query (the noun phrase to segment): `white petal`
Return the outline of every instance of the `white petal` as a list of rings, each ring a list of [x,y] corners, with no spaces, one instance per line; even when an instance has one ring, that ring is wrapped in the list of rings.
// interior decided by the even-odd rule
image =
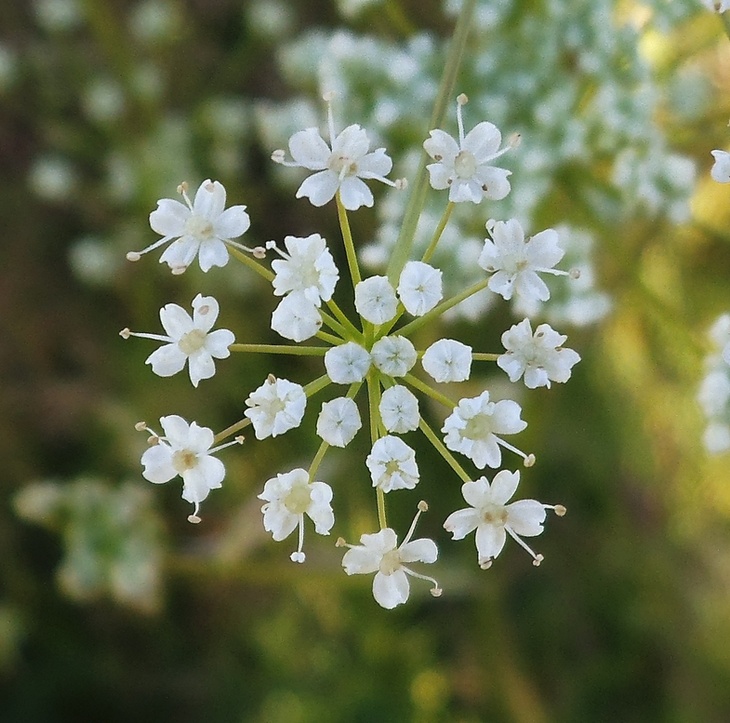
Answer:
[[[406,602],[409,595],[409,584],[407,576],[402,570],[397,570],[390,575],[386,575],[380,572],[376,573],[373,583],[373,595],[375,600],[385,609],[392,609],[398,605]]]
[[[215,236],[222,240],[235,239],[244,234],[250,226],[250,219],[248,214],[245,210],[247,206],[237,205],[227,209],[215,220],[214,227],[214,232]]]
[[[372,193],[366,184],[361,179],[354,176],[346,176],[342,181],[340,185],[340,196],[343,206],[348,210],[354,211],[363,206],[368,207],[372,207],[374,203],[374,198]]]
[[[196,193],[193,203],[194,214],[203,216],[209,220],[213,221],[222,213],[225,207],[226,195],[225,189],[221,183],[217,181],[205,180],[199,187]]]
[[[194,328],[194,324],[193,320],[190,316],[183,308],[176,304],[170,303],[160,309],[159,316],[163,327],[168,335],[175,341],[179,341],[182,336],[190,331]]]
[[[219,315],[219,305],[216,299],[211,296],[204,296],[197,294],[192,303],[193,313],[193,323],[196,328],[208,333],[212,328]],[[180,336],[190,330],[184,329]]]
[[[528,499],[530,500],[520,500],[507,506],[508,518],[507,525],[517,534],[523,536],[535,536],[540,534],[543,530],[542,522],[544,522],[546,515],[545,507],[539,501]]]
[[[144,478],[151,482],[158,484],[165,483],[177,476],[177,472],[172,465],[172,450],[168,444],[160,443],[147,449],[140,460],[144,468],[142,474]]]
[[[289,145],[289,149],[293,159],[299,165],[310,170],[318,171],[326,168],[331,152],[329,147],[316,128],[310,128],[296,133],[290,138]]]
[[[158,202],[157,208],[150,214],[149,219],[151,228],[157,233],[163,236],[179,237],[185,233],[185,224],[191,214],[187,206],[173,199],[163,199]]]
[[[215,365],[210,353],[202,349],[189,356],[189,376],[194,387],[198,387],[199,381],[213,377],[215,373]]]
[[[430,130],[430,137],[424,141],[423,146],[429,156],[438,162],[444,160],[453,166],[453,161],[460,151],[459,144],[449,135],[440,129]]]
[[[495,125],[489,122],[483,121],[473,128],[465,137],[461,145],[462,150],[468,150],[473,154],[478,164],[482,165],[491,159],[491,158],[499,149],[501,142],[501,134]]]
[[[381,179],[386,176],[392,169],[392,161],[386,153],[384,148],[380,148],[372,152],[367,154],[358,161],[357,168],[357,175],[363,178]]]
[[[408,563],[412,562],[435,563],[438,557],[438,548],[433,540],[426,538],[420,538],[409,542],[401,546],[399,550],[399,554],[402,561]]]
[[[146,360],[145,363],[150,364],[154,373],[162,377],[169,377],[179,372],[183,369],[188,358],[179,348],[177,344],[167,344],[154,351]]]
[[[223,267],[227,265],[229,258],[229,253],[225,244],[220,239],[207,239],[200,244],[198,255],[199,264],[202,271],[207,272],[213,267]]]
[[[482,523],[477,527],[475,540],[479,556],[480,563],[497,557],[503,548],[506,540],[506,533],[504,527],[486,523]]]
[[[518,486],[520,479],[520,475],[519,471],[511,472],[507,470],[503,470],[496,474],[491,484],[491,497],[493,503],[503,505],[508,502],[514,494]]]
[[[322,170],[305,179],[297,190],[296,197],[299,198],[305,197],[309,199],[312,204],[317,207],[323,206],[334,198],[340,183],[338,176],[333,172],[329,170]]]
[[[235,336],[230,330],[224,329],[219,329],[208,334],[205,343],[205,349],[212,357],[220,359],[228,358],[230,355],[229,347],[235,342]]]
[[[452,534],[454,540],[458,540],[462,539],[468,534],[475,530],[480,523],[481,519],[479,512],[472,508],[465,508],[454,512],[448,516],[443,525],[446,530]]]

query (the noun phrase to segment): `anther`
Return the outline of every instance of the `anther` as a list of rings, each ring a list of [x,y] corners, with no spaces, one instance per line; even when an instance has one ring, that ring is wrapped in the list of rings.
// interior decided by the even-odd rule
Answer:
[[[421,500],[418,504],[417,507],[420,512],[424,512],[428,511],[428,505],[425,501]]]
[[[134,427],[136,431],[146,431],[147,429],[147,425],[145,421],[140,421],[136,423],[135,423]]]
[[[140,260],[141,256],[141,254],[137,252],[131,251],[126,254],[126,259],[131,262],[135,262]]]
[[[544,556],[541,554],[537,554],[533,560],[533,564],[535,567],[539,567],[541,563],[544,559]]]
[[[394,183],[394,187],[398,190],[404,190],[408,187],[408,182],[406,178],[398,178],[400,179],[396,179]]]
[[[576,268],[573,268],[569,270],[569,274],[570,278],[575,280],[581,277],[581,273],[580,269]]]
[[[148,436],[147,442],[148,446],[155,446],[159,444],[160,440],[158,436],[153,434],[149,438]]]
[[[469,100],[467,95],[463,93],[461,93],[461,94],[457,96],[457,103],[462,106],[466,104]]]
[[[513,149],[518,147],[521,143],[522,138],[520,133],[514,133],[509,136],[508,142],[508,146]]]
[[[282,164],[285,160],[285,151],[281,149],[277,149],[272,152],[271,156],[271,160],[276,163]]]
[[[304,552],[299,551],[291,553],[290,558],[293,562],[301,563],[305,562],[306,557]]]
[[[188,184],[186,181],[182,181],[177,187],[177,193],[181,195],[183,195],[187,193],[188,189]]]
[[[276,381],[276,377],[272,374],[270,373],[267,377],[266,381],[270,384],[275,384],[277,380]]]
[[[335,91],[328,91],[324,93],[323,92],[322,99],[327,103],[329,103],[333,101],[336,96],[336,95]]]
[[[562,517],[566,514],[567,510],[565,506],[558,504],[553,507],[554,512],[557,516]]]
[[[119,332],[119,336],[126,340],[130,338],[131,334],[131,332],[129,328],[124,328]]]
[[[344,538],[340,537],[338,537],[335,543],[336,548],[337,547],[341,547],[346,546],[346,542]]]
[[[187,517],[188,522],[195,524],[197,524],[201,522],[201,518],[194,514],[192,514]]]
[[[536,459],[535,455],[531,453],[531,454],[527,455],[524,460],[523,462],[523,466],[527,468],[531,467],[535,464],[536,460]]]
[[[483,570],[489,569],[492,566],[493,562],[493,558],[484,558],[486,559],[479,560],[479,567]]]
[[[244,443],[245,437],[242,435],[238,435],[240,436],[235,437],[233,441],[237,443],[242,445]]]
[[[437,586],[430,590],[432,596],[435,597],[439,597],[441,596],[443,592],[442,588],[441,588]]]
[[[260,260],[266,258],[266,248],[259,246],[253,249],[252,253],[255,258]]]

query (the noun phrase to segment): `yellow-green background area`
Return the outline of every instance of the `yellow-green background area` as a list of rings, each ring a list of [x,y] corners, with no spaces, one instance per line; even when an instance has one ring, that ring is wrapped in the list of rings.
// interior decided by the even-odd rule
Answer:
[[[294,92],[278,74],[274,52],[310,26],[336,27],[343,22],[332,3],[287,3],[294,19],[269,34],[254,31],[253,2],[191,0],[162,3],[173,15],[147,38],[150,18],[132,21],[138,2],[79,2],[81,18],[63,19],[64,4],[45,3],[45,21],[32,2],[0,2],[0,39],[6,52],[0,110],[0,719],[9,723],[155,721],[228,723],[507,721],[720,723],[730,719],[730,455],[707,458],[700,443],[704,420],[694,398],[702,374],[708,324],[730,306],[730,188],[709,180],[710,150],[730,141],[730,46],[718,17],[700,9],[668,33],[646,27],[641,55],[654,66],[660,87],[685,67],[705,79],[711,95],[705,112],[686,120],[661,103],[654,120],[673,148],[698,161],[692,219],[678,226],[639,210],[599,221],[576,206],[585,175],[566,173],[561,190],[541,206],[532,231],[575,217],[595,235],[598,285],[613,297],[613,312],[594,326],[564,329],[583,358],[568,384],[519,394],[530,427],[514,441],[537,455],[538,464],[523,474],[522,495],[568,506],[566,518],[551,517],[534,546],[546,556],[539,570],[511,540],[490,570],[479,570],[472,538],[451,543],[440,526],[447,514],[462,505],[457,478],[431,448],[414,435],[422,472],[418,494],[431,504],[418,532],[437,539],[442,557],[430,569],[445,590],[437,600],[416,580],[407,606],[384,612],[372,599],[369,576],[344,576],[334,538],[355,539],[374,525],[375,504],[366,468],[367,434],[328,457],[324,466],[335,492],[337,525],[328,539],[307,532],[307,565],[288,561],[294,542],[275,544],[262,529],[258,493],[275,472],[307,465],[316,449],[314,402],[302,427],[283,437],[225,450],[226,481],[204,504],[202,525],[188,525],[179,480],[157,488],[142,480],[139,459],[146,440],[132,426],[173,412],[218,430],[240,418],[246,396],[271,372],[305,383],[321,373],[320,361],[235,355],[195,391],[184,374],[160,380],[142,363],[154,344],[118,338],[120,328],[158,331],[157,309],[171,300],[187,307],[196,292],[213,293],[222,304],[220,325],[233,329],[239,342],[276,342],[268,326],[274,303],[270,288],[239,265],[173,278],[153,253],[133,266],[123,255],[155,240],[145,220],[159,197],[174,196],[179,181],[217,177],[228,187],[230,203],[248,204],[254,242],[316,232],[338,240],[334,206],[317,210],[274,181],[269,152],[247,127],[211,131],[209,100],[221,96],[247,107],[258,99],[286,100]],[[451,27],[437,3],[402,2],[374,9],[352,22],[354,29],[398,41],[419,28],[447,37]],[[499,334],[515,321],[502,303],[481,322],[458,322],[443,331],[484,351],[499,351]],[[484,366],[471,384],[452,394],[468,396],[486,387],[508,396],[504,376]],[[414,512],[417,496],[393,494],[391,524],[404,532]],[[352,216],[355,238],[370,238],[375,214],[365,209]],[[618,3],[617,10],[647,23],[647,12]],[[520,2],[518,13],[540,13],[544,3]],[[434,427],[443,418],[425,409]]]

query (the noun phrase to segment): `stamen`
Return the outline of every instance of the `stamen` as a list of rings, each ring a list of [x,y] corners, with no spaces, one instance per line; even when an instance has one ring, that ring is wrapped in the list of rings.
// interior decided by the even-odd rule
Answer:
[[[174,236],[165,236],[140,251],[131,251],[126,254],[127,261],[135,262],[140,260],[141,256],[163,245],[171,240]]]
[[[509,137],[507,142],[509,147],[513,149],[518,147],[521,143],[521,134],[517,133],[513,133]]]
[[[402,566],[403,571],[412,577],[427,581],[432,583],[432,587],[430,591],[434,597],[440,597],[443,591],[440,587],[437,581],[432,577],[417,573],[405,566]]]
[[[302,563],[305,561],[306,557],[302,550],[303,546],[304,528],[304,518],[303,514],[299,514],[298,535],[298,546],[297,551],[291,554],[290,558],[293,562]]]
[[[462,114],[461,107],[468,102],[468,97],[462,93],[457,98],[457,120],[459,139],[459,147],[461,148],[463,144],[465,135],[464,130]]]
[[[173,341],[169,336],[147,333],[132,332],[127,327],[119,332],[119,336],[126,340],[131,337],[143,338],[169,343]]]
[[[207,454],[213,454],[225,448],[238,444],[243,444],[245,437],[241,435],[236,437],[231,441],[217,446],[209,450]]]
[[[266,255],[266,249],[260,246],[256,246],[252,251],[254,258],[261,260],[265,259]]]
[[[523,541],[521,537],[514,532],[507,524],[504,529],[505,529],[510,536],[522,547],[530,554],[533,559],[533,564],[538,567],[544,558],[542,554],[537,554]]]
[[[193,205],[190,200],[187,193],[188,189],[188,184],[185,180],[178,186],[177,190],[182,196],[191,212],[193,211]]]
[[[569,269],[571,270],[568,273],[571,279],[576,280],[580,278],[581,274],[581,272],[579,268],[574,268]]]
[[[331,148],[336,136],[334,122],[332,107],[332,100],[334,99],[335,95],[334,91],[330,91],[323,94],[323,99],[327,105],[328,127]]]
[[[499,437],[495,435],[496,440],[499,444],[523,458],[524,462],[523,461],[524,466],[528,467],[532,466],[535,462],[535,458],[533,454],[528,455],[504,440]]]
[[[272,161],[278,164],[285,164],[285,151],[282,149],[277,149],[272,152],[271,157]]]
[[[409,542],[414,532],[419,518],[422,513],[428,510],[428,504],[424,501],[420,501],[418,504],[418,510],[413,520],[409,530],[405,538],[399,547],[401,547]]]
[[[189,515],[187,519],[190,523],[197,524],[201,522],[201,518],[198,516],[199,508],[199,504],[196,500],[194,503],[194,510],[193,514]]]
[[[144,431],[148,430],[146,422],[142,421],[135,423],[134,427],[136,431]]]
[[[229,239],[223,241],[228,245],[229,245],[243,252],[247,252],[255,256],[257,251],[256,248],[251,248],[244,245],[239,242]]]
[[[531,467],[535,464],[536,460],[536,459],[535,455],[531,453],[531,454],[527,455],[524,460],[523,462],[523,466],[527,468]]]
[[[555,505],[544,505],[546,509],[552,509],[558,517],[563,517],[567,512],[566,507],[560,504]]]
[[[396,179],[393,183],[393,187],[397,189],[398,190],[404,190],[408,187],[408,182],[406,178],[399,178],[401,179]]]
[[[349,547],[348,543],[346,543],[345,539],[341,537],[338,537],[335,543],[336,548],[337,547]]]

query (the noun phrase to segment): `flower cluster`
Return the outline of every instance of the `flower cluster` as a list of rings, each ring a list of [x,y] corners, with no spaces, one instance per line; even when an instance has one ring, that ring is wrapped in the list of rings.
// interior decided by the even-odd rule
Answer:
[[[705,375],[702,380],[696,397],[706,417],[706,426],[703,438],[705,448],[712,454],[718,454],[730,450],[730,314],[723,314],[713,324],[708,333],[711,349],[705,359]]]
[[[160,259],[180,274],[197,259],[202,271],[226,264],[232,255],[268,282],[278,301],[271,314],[271,328],[284,339],[275,352],[321,359],[324,374],[305,385],[271,374],[247,396],[243,418],[220,434],[175,415],[161,417],[162,434],[141,423],[137,427],[150,433],[150,446],[142,455],[143,477],[156,484],[182,477],[184,499],[195,506],[190,521],[199,522],[199,504],[224,481],[225,470],[216,453],[243,438],[222,442],[251,425],[258,440],[285,434],[302,423],[315,395],[330,393],[318,406],[315,431],[322,441],[309,467],[281,471],[265,483],[261,494],[264,528],[279,542],[298,530],[298,543],[290,559],[305,562],[304,532],[308,517],[318,535],[328,535],[335,524],[332,487],[319,478],[319,468],[330,447],[346,448],[365,425],[369,430],[370,448],[363,465],[374,489],[379,529],[361,536],[359,545],[350,544],[341,562],[347,574],[375,574],[372,593],[379,604],[389,609],[409,599],[409,576],[431,581],[434,596],[442,593],[437,581],[410,568],[411,563],[435,563],[439,552],[433,539],[412,539],[425,501],[400,545],[397,532],[388,524],[386,496],[399,490],[414,490],[422,480],[415,450],[403,435],[420,431],[461,479],[463,496],[469,507],[449,514],[443,526],[457,540],[474,531],[479,565],[485,569],[501,551],[508,534],[530,553],[536,565],[543,559],[521,540],[541,533],[547,509],[564,515],[564,507],[525,500],[510,503],[521,474],[503,469],[492,480],[469,473],[454,453],[466,458],[478,470],[501,468],[505,452],[530,468],[536,459],[507,440],[528,427],[518,401],[496,398],[486,389],[476,396],[452,399],[437,385],[467,382],[476,363],[495,362],[514,383],[522,379],[528,389],[566,382],[580,355],[563,345],[567,338],[544,323],[533,329],[527,317],[502,335],[503,352],[476,351],[457,339],[441,338],[422,348],[417,331],[479,293],[538,302],[550,298],[543,276],[578,277],[575,272],[556,268],[564,256],[556,230],[548,229],[529,237],[517,220],[488,221],[478,260],[481,279],[451,296],[444,295],[442,271],[430,263],[455,204],[503,198],[510,192],[509,171],[491,164],[516,145],[515,139],[503,147],[499,130],[486,120],[465,134],[461,110],[467,99],[462,94],[457,101],[458,140],[436,128],[422,145],[433,162],[426,167],[432,189],[449,192],[444,213],[425,252],[414,260],[399,252],[385,275],[362,276],[347,213],[375,203],[367,181],[377,181],[402,189],[407,182],[387,179],[393,163],[382,148],[372,151],[366,131],[354,124],[337,133],[328,99],[328,141],[316,127],[296,132],[289,141],[290,160],[282,149],[271,154],[276,163],[309,171],[296,194],[318,207],[335,200],[356,315],[347,315],[336,299],[341,274],[325,239],[317,233],[252,247],[233,241],[246,231],[249,221],[242,205],[225,209],[225,191],[219,182],[204,181],[190,203],[184,183],[179,187],[186,204],[164,198],[150,217],[151,227],[163,237],[129,260],[169,242]],[[156,374],[169,377],[187,366],[194,387],[215,373],[214,359],[225,359],[231,352],[270,353],[272,346],[236,343],[232,331],[213,328],[220,310],[214,297],[196,295],[191,316],[175,303],[164,306],[159,316],[167,336],[122,330],[123,338],[134,336],[164,343],[146,359]],[[440,436],[420,411],[423,399],[436,402],[445,409]]]

